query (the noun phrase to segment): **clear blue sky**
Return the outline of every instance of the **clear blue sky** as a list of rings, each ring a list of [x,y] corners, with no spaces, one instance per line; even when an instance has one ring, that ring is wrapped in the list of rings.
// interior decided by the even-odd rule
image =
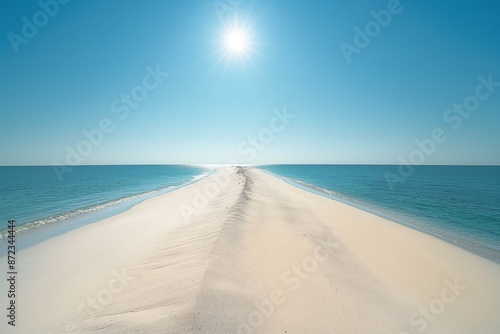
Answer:
[[[451,112],[444,121],[446,110],[475,94],[479,75],[500,83],[500,1],[463,1],[402,0],[386,26],[371,32],[374,37],[347,60],[340,45],[346,43],[355,46],[356,26],[363,30],[375,19],[369,11],[378,12],[394,5],[385,0],[285,1],[220,0],[218,10],[212,1],[119,0],[112,1],[74,0],[48,9],[52,15],[38,14],[42,9],[35,0],[2,0],[0,4],[0,125],[0,165],[66,164],[69,147],[78,153],[78,144],[87,139],[81,131],[97,128],[102,120],[110,119],[113,130],[103,134],[90,148],[82,144],[81,164],[170,163],[224,163],[233,160],[243,163],[382,163],[395,164],[418,148],[414,140],[428,139],[435,128],[442,128],[448,138],[425,156],[425,164],[500,164],[500,87],[480,88],[483,98],[466,119]],[[142,84],[149,68],[154,70],[157,66],[170,74],[121,120],[124,112],[113,112],[112,103]],[[237,16],[240,30],[245,30],[250,41],[246,52],[228,56],[224,40],[233,14]],[[274,120],[273,110],[295,114],[286,126]],[[36,35],[25,26],[26,21],[40,24]],[[270,122],[282,131],[269,133]],[[257,136],[257,143],[249,141],[249,136]],[[114,109],[125,105],[119,99]]]

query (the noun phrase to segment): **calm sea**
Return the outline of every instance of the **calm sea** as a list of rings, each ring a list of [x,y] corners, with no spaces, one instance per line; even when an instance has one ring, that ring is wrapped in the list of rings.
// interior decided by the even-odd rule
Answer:
[[[420,166],[402,182],[394,183],[392,187],[385,177],[386,172],[397,173],[397,166],[333,165],[270,165],[261,167],[293,184],[364,209],[392,220],[433,235],[500,263],[500,167],[488,166]]]
[[[72,167],[72,173],[64,173],[64,178],[61,182],[51,166],[28,167],[0,167],[0,228],[1,234],[5,235],[8,219],[16,219],[16,229],[21,232],[34,229],[41,226],[57,225],[59,231],[78,226],[118,213],[147,198],[172,190],[201,178],[209,173],[209,169],[199,167],[179,165],[135,165],[131,166],[82,166]]]
[[[327,165],[272,165],[260,167],[297,186],[350,204],[435,236],[491,259],[500,262],[500,167],[440,166],[420,166],[402,182],[390,186],[384,176],[386,172],[398,173],[395,166]],[[124,211],[143,200],[172,190],[195,181],[209,174],[211,170],[206,168],[180,165],[148,165],[144,166],[85,166],[73,167],[72,173],[66,173],[63,181],[59,181],[52,167],[0,167],[0,229],[3,236],[9,219],[15,219],[18,231],[25,233],[39,231],[35,238],[17,237],[22,246],[28,246],[78,227]]]

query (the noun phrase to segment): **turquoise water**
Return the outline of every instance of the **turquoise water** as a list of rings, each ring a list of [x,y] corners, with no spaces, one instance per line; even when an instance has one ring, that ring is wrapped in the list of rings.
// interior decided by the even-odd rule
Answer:
[[[420,166],[409,176],[392,188],[383,175],[387,172],[397,173],[397,166],[335,165],[271,165],[259,167],[281,177],[291,183],[364,209],[433,235],[500,263],[500,167],[490,166]]]
[[[89,222],[89,216],[96,218],[103,218],[103,211],[109,214],[118,212],[117,208],[123,209],[129,204],[134,204],[143,199],[171,190],[200,178],[209,173],[208,169],[199,167],[178,165],[155,165],[141,166],[82,166],[72,167],[72,172],[64,174],[65,178],[61,182],[51,166],[11,167],[0,167],[0,231],[4,235],[8,219],[15,219],[17,231],[24,231],[47,225],[58,223],[58,227],[64,227],[65,222],[74,226],[78,226],[78,220]]]
[[[356,206],[433,235],[494,260],[500,263],[500,167],[434,166],[421,166],[411,175],[392,189],[383,175],[388,171],[395,172],[397,166],[323,165],[274,165],[260,167],[300,187]],[[51,167],[0,167],[0,228],[2,235],[9,219],[16,219],[18,232],[40,231],[36,238],[20,238],[29,245],[123,211],[143,200],[174,189],[201,178],[209,173],[209,169],[191,166],[150,165],[146,166],[84,166],[74,167],[72,173],[67,173],[61,183]]]

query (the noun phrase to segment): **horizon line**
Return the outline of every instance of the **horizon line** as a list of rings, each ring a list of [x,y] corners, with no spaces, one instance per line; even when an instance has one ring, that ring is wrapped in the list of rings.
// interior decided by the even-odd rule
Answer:
[[[11,165],[0,165],[0,167],[61,167],[65,166],[70,168],[85,166],[199,166],[197,167],[210,166],[224,167],[231,166],[244,166],[248,167],[255,166],[292,165],[320,165],[331,166],[335,165],[342,166],[412,166],[416,167],[423,166],[455,166],[500,167],[500,164],[423,164],[419,165],[386,163],[260,163],[256,164],[234,163],[235,164],[227,163],[223,164],[217,163],[124,163],[122,164],[88,164],[70,165],[60,164],[56,165],[54,164],[33,164]]]

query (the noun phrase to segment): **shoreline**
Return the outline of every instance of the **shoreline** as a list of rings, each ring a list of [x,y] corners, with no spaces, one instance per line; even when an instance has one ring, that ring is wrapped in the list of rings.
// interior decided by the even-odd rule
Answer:
[[[26,331],[124,333],[156,331],[176,333],[257,333],[261,331],[274,333],[335,332],[414,333],[425,327],[425,333],[494,332],[500,328],[495,312],[500,308],[500,293],[497,288],[500,272],[498,264],[426,234],[340,202],[300,189],[258,169],[229,167],[217,171],[204,179],[171,192],[145,200],[122,213],[68,232],[20,251],[19,311],[20,317],[17,329]],[[420,313],[422,306],[431,313],[433,321]]]
[[[53,237],[84,226],[89,225],[125,212],[146,200],[160,196],[200,181],[214,173],[214,170],[209,170],[201,174],[193,177],[182,184],[169,186],[131,195],[126,197],[111,199],[105,202],[93,204],[89,206],[81,207],[71,210],[40,218],[21,225],[16,226],[16,235],[22,234],[23,239],[27,239],[26,244],[23,240],[17,249],[20,249],[31,246],[49,239]],[[0,231],[0,242],[7,236],[7,229]]]
[[[455,246],[491,261],[500,264],[500,251],[494,248],[489,247],[478,241],[473,242],[469,241],[465,235],[452,233],[447,229],[415,217],[403,217],[408,214],[394,212],[393,215],[383,212],[383,208],[379,207],[375,204],[369,204],[362,202],[358,203],[343,197],[331,194],[335,192],[297,179],[276,174],[263,168],[258,169],[295,187],[321,196],[353,207],[367,212],[422,233],[426,234],[439,239],[453,246]]]
[[[45,217],[23,225],[21,230],[16,230],[16,234],[21,233],[27,239],[26,243],[22,241],[19,248],[26,248],[67,232],[114,216],[127,211],[144,201],[166,194],[198,182],[210,176],[220,168],[230,168],[230,166],[222,166],[207,171],[182,184],[159,189],[133,195],[128,198],[121,198],[94,205],[90,207],[105,206],[104,208],[49,222],[38,223],[54,216]],[[378,216],[382,218],[439,239],[451,245],[472,253],[500,265],[500,254],[495,249],[487,248],[476,242],[469,242],[463,235],[454,235],[445,229],[436,227],[429,223],[408,221],[403,218],[395,217],[365,203],[356,203],[340,196],[332,195],[332,191],[295,179],[277,174],[255,165],[256,166],[241,166],[245,168],[255,168],[292,186],[311,193],[342,203]],[[0,242],[5,237],[0,232]],[[107,206],[111,202],[119,202],[119,203]],[[55,216],[59,216],[69,213],[64,212]],[[85,210],[86,206],[76,210]],[[32,224],[36,226],[24,227]],[[454,238],[460,239],[460,241],[455,240]]]

